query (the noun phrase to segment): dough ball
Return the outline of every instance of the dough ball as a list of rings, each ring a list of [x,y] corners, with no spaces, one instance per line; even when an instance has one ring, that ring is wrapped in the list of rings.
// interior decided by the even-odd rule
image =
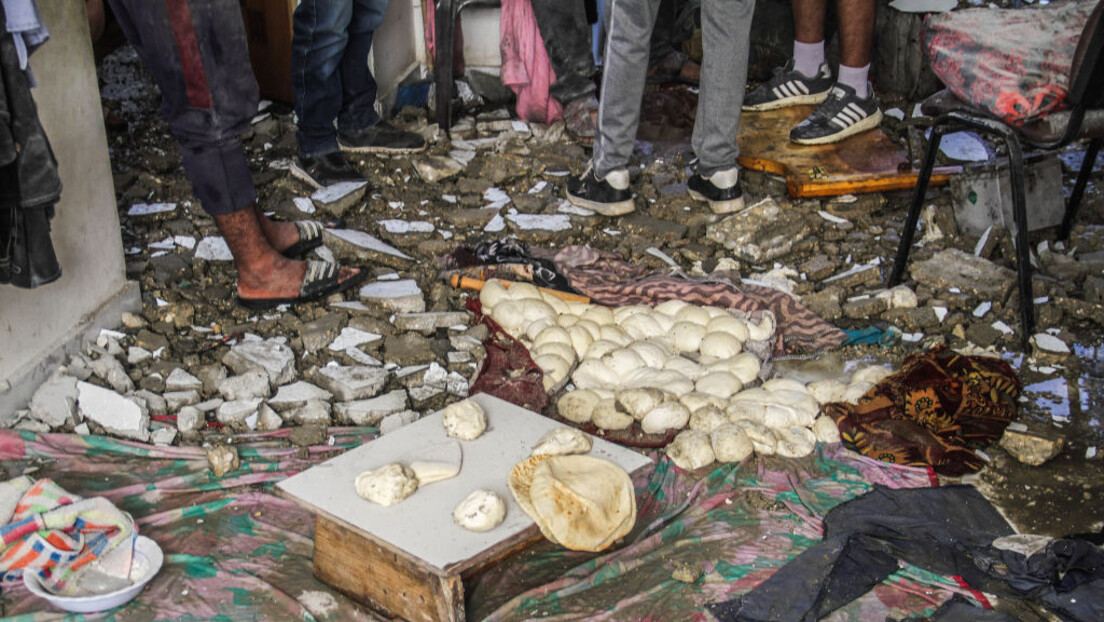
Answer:
[[[893,373],[889,368],[877,365],[872,365],[859,370],[854,373],[851,378],[851,382],[867,382],[873,384],[880,381]]]
[[[725,333],[730,335],[742,342],[748,341],[749,333],[747,325],[743,320],[726,313],[726,314],[712,318],[706,326],[708,333],[719,332]]]
[[[727,372],[711,372],[699,378],[695,385],[695,391],[715,396],[722,399],[727,399],[741,391],[742,385],[739,379]]]
[[[558,415],[569,421],[576,423],[586,423],[590,421],[594,408],[600,400],[599,396],[591,390],[577,389],[561,395],[556,404]]]
[[[684,321],[678,321],[673,325],[668,334],[672,340],[677,350],[681,353],[686,353],[697,352],[705,335],[705,330],[704,325],[692,322]]]
[[[453,517],[455,522],[466,529],[476,532],[486,532],[498,526],[504,520],[506,509],[505,503],[501,497],[492,491],[479,489],[474,491],[458,504],[454,510]]]
[[[689,421],[689,428],[711,434],[718,426],[730,424],[728,418],[722,410],[716,406],[710,404],[702,407],[692,412]]]
[[[658,405],[645,415],[641,422],[641,427],[645,433],[664,433],[670,429],[681,429],[687,425],[690,415],[689,411],[678,401],[669,401]]]
[[[702,356],[715,360],[728,360],[734,357],[742,351],[742,342],[733,335],[723,332],[707,332],[700,343],[699,350]]]
[[[667,448],[666,453],[677,466],[683,470],[692,471],[712,464],[716,460],[709,435],[695,430],[684,430],[678,434]]]
[[[499,302],[510,299],[508,291],[498,279],[493,279],[486,282],[480,292],[479,299],[484,313],[493,315],[493,310]]]
[[[485,413],[480,405],[469,399],[465,399],[447,406],[442,413],[442,423],[448,436],[465,440],[473,440],[477,438],[485,431],[487,424]]]
[[[635,420],[640,421],[654,408],[666,400],[666,396],[661,389],[653,388],[620,389],[616,394],[616,399],[621,409],[631,415]]]
[[[843,395],[848,386],[841,381],[834,379],[812,381],[807,387],[810,393],[820,405],[841,401]]]
[[[716,459],[721,462],[738,462],[744,460],[754,452],[754,446],[745,431],[739,426],[727,423],[714,429],[710,435],[711,443]]]
[[[817,441],[827,443],[838,443],[841,439],[838,427],[835,421],[831,417],[824,415],[820,415],[813,423],[812,429]]]
[[[418,487],[418,480],[413,470],[397,462],[385,465],[376,469],[363,472],[355,479],[355,490],[363,498],[371,502],[386,506],[394,505],[414,493]]]
[[[586,454],[592,449],[592,441],[589,435],[575,428],[567,427],[553,429],[545,434],[531,450],[531,455],[557,455]]]
[[[634,418],[630,415],[620,410],[615,399],[610,398],[599,401],[592,413],[591,419],[594,424],[599,427],[606,430],[621,430],[626,429],[632,425]]]

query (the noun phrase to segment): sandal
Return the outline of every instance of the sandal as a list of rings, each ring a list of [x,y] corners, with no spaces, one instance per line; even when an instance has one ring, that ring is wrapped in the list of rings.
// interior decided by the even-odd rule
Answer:
[[[364,268],[359,268],[357,274],[343,281],[338,279],[340,265],[333,263],[314,260],[310,260],[300,288],[299,296],[292,298],[246,298],[238,297],[237,301],[240,306],[250,310],[271,310],[281,305],[312,302],[326,297],[332,294],[345,291],[361,283],[367,277],[368,273]]]
[[[321,222],[310,220],[303,220],[299,221],[295,221],[294,224],[299,234],[299,240],[281,252],[281,254],[290,259],[297,259],[302,258],[305,254],[322,245],[322,234],[324,226]]]

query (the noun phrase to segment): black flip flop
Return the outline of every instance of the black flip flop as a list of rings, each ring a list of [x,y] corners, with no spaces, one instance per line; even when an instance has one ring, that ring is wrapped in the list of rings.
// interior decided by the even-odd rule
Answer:
[[[287,298],[237,298],[238,305],[250,310],[270,310],[282,305],[313,302],[334,294],[345,291],[363,282],[369,274],[366,269],[360,268],[358,274],[343,281],[339,281],[338,277],[340,268],[339,264],[314,260],[310,260],[297,297]]]
[[[286,257],[292,259],[300,259],[323,243],[322,234],[323,230],[342,227],[343,223],[339,218],[332,221],[322,222],[311,220],[303,220],[293,222],[299,233],[299,240],[280,253]]]

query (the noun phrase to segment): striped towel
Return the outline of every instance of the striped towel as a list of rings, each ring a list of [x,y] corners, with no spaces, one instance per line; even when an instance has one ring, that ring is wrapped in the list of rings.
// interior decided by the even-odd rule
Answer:
[[[70,494],[50,479],[36,480],[23,476],[0,484],[0,571],[0,586],[21,580],[23,571],[29,569],[40,572],[49,588],[56,593],[64,594],[75,585],[78,575],[94,561],[98,571],[125,579],[129,573],[134,543],[137,533],[133,519],[103,497],[86,499]]]

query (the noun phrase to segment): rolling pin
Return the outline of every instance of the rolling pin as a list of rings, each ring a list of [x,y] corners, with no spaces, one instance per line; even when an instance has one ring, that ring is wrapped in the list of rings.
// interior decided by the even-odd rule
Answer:
[[[479,291],[483,288],[487,281],[459,275],[454,273],[450,278],[450,284],[455,288]],[[586,296],[545,288],[537,287],[538,290],[542,292],[566,301],[590,303],[590,299]],[[512,285],[511,281],[498,280],[507,289]]]

